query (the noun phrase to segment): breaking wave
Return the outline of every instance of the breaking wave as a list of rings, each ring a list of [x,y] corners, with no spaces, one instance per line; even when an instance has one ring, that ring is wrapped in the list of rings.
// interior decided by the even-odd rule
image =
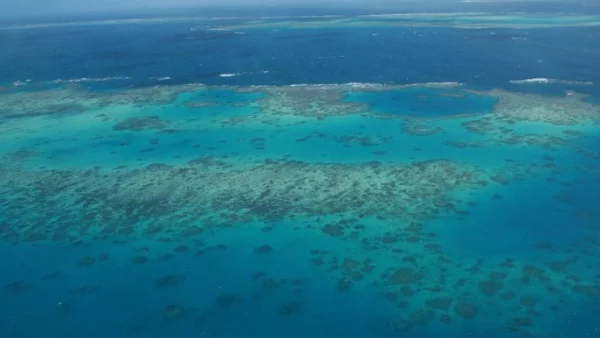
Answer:
[[[341,87],[364,88],[377,88],[384,87],[389,88],[393,87],[396,88],[419,87],[427,87],[446,88],[450,88],[462,86],[463,84],[459,82],[428,82],[424,83],[402,84],[371,83],[353,82],[348,83],[330,84],[292,84],[288,87],[325,87],[323,88],[332,87]]]
[[[553,84],[574,85],[593,85],[593,83],[589,81],[574,81],[558,79],[544,78],[531,78],[529,79],[515,80],[511,80],[510,83],[515,84]]]
[[[49,81],[33,82],[29,79],[22,81],[19,80],[12,82],[12,86],[16,87],[20,87],[25,86],[32,84],[43,84],[41,85],[50,84],[55,84],[78,83],[91,83],[95,82],[118,81],[123,81],[132,80],[132,77],[112,77],[96,78],[92,78],[82,77],[84,78],[70,79],[58,79]]]
[[[116,81],[121,81],[130,80],[133,78],[129,77],[116,77],[94,78],[90,78],[82,77],[84,78],[72,79],[58,79],[50,82],[59,84],[62,83],[74,83],[91,82],[95,82]]]

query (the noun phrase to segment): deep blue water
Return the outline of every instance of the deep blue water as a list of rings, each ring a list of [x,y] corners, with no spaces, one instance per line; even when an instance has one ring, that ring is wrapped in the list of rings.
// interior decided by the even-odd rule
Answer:
[[[63,79],[129,77],[133,79],[92,85],[99,88],[110,86],[149,86],[157,84],[158,78],[171,77],[160,84],[192,83],[250,85],[261,84],[272,85],[362,82],[398,84],[454,81],[485,88],[502,88],[549,93],[563,93],[567,89],[598,95],[600,79],[597,61],[600,57],[600,32],[597,28],[487,29],[480,30],[435,28],[304,29],[300,30],[244,29],[239,31],[190,31],[193,27],[207,25],[200,23],[170,23],[160,24],[84,26],[0,31],[0,62],[5,65],[0,76],[0,83],[29,80],[33,83]],[[594,86],[555,85],[547,86],[510,85],[509,81],[530,78],[549,78],[573,81],[592,81]],[[239,73],[235,78],[218,77],[223,73]]]

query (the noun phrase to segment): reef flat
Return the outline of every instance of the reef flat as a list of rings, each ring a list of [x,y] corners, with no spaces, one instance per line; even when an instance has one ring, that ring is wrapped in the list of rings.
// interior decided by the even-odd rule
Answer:
[[[273,16],[253,17],[238,16],[216,17],[197,17],[191,16],[155,18],[138,18],[78,21],[53,23],[23,24],[5,24],[0,26],[0,30],[29,29],[39,29],[59,27],[75,27],[121,25],[156,25],[184,23],[206,25],[213,29],[239,30],[244,29],[285,28],[293,29],[312,28],[357,28],[380,27],[446,27],[468,29],[510,28],[525,29],[529,28],[578,27],[597,27],[600,16],[575,13],[569,15],[549,13],[513,13],[501,14],[490,12],[465,12],[461,13],[451,12],[446,13],[430,12],[428,13],[413,13],[350,15]]]
[[[310,28],[363,28],[386,27],[448,27],[464,29],[492,29],[513,28],[520,29],[566,27],[593,27],[598,26],[599,19],[598,15],[576,15],[518,14],[500,15],[493,13],[411,13],[389,14],[377,14],[348,17],[335,17],[329,18],[325,17],[320,20],[295,20],[291,18],[258,20],[240,25],[223,26],[222,29],[232,29],[237,30],[242,29],[291,28],[295,29]]]

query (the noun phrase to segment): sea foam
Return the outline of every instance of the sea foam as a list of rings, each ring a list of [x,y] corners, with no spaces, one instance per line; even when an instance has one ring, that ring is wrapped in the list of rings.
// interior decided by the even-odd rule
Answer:
[[[529,79],[515,80],[511,80],[510,83],[515,84],[559,84],[580,85],[593,85],[593,83],[589,81],[573,81],[560,79],[542,78],[531,78]]]
[[[133,78],[129,77],[114,77],[94,78],[90,78],[82,77],[84,78],[70,79],[58,79],[50,82],[59,84],[62,83],[72,83],[91,82],[95,82],[116,81],[121,81],[130,80]]]

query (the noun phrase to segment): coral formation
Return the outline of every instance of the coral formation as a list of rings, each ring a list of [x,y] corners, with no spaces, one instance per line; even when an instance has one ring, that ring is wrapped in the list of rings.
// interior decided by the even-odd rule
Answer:
[[[222,294],[217,297],[217,301],[220,306],[229,307],[242,302],[244,301],[244,297],[240,295],[236,294]]]
[[[476,306],[472,304],[468,303],[457,303],[454,309],[456,313],[460,316],[464,318],[472,318],[476,316],[479,310],[480,309]]]
[[[82,112],[88,110],[117,105],[141,106],[155,104],[162,104],[172,102],[179,94],[201,89],[203,86],[162,86],[131,89],[120,91],[103,92],[87,91],[76,85],[69,85],[53,89],[0,94],[0,118],[15,117],[28,117],[44,115],[58,115]]]
[[[157,288],[165,288],[178,287],[185,281],[186,277],[185,275],[168,274],[161,277],[155,280],[155,283],[154,283]]]
[[[353,91],[385,91],[394,86],[315,86],[230,88],[230,95],[262,95],[238,101],[207,93],[218,89],[199,86],[129,90],[120,93],[94,93],[75,88],[21,94],[22,102],[0,95],[7,105],[0,109],[0,139],[8,150],[0,154],[0,238],[14,244],[65,245],[81,251],[94,241],[123,248],[133,246],[128,256],[106,248],[81,252],[70,263],[79,274],[93,273],[124,259],[138,265],[130,270],[150,270],[156,266],[172,267],[188,259],[199,261],[197,270],[211,266],[209,262],[229,262],[241,252],[249,255],[234,270],[254,283],[250,292],[225,288],[208,300],[221,314],[272,299],[294,299],[271,307],[271,314],[287,316],[309,311],[305,297],[322,288],[341,298],[375,294],[389,309],[390,319],[378,327],[393,334],[442,326],[451,329],[466,319],[478,324],[494,317],[507,332],[534,335],[548,313],[564,311],[564,303],[574,300],[596,300],[600,294],[600,278],[589,272],[600,246],[596,233],[567,246],[545,238],[526,244],[533,257],[458,256],[470,242],[481,221],[477,205],[500,209],[520,201],[513,189],[529,178],[540,178],[561,187],[550,195],[564,207],[563,214],[575,214],[582,231],[598,232],[598,214],[592,208],[574,211],[578,197],[576,184],[593,184],[600,171],[593,162],[580,165],[557,150],[566,149],[587,160],[600,158],[599,152],[579,141],[588,134],[580,125],[598,123],[598,107],[576,95],[550,98],[499,91],[481,92],[499,98],[493,112],[480,116],[457,116],[452,119],[410,118],[369,111],[364,104],[344,102],[344,95]],[[71,126],[64,140],[47,133],[37,141],[28,130],[28,116],[47,121],[75,116],[84,120],[94,110],[91,128],[96,134],[88,138]],[[194,283],[195,274],[185,270],[185,274],[153,274],[146,285],[161,295],[176,294]],[[115,157],[104,168],[82,165],[69,152],[80,146],[87,149],[107,147]],[[69,297],[93,297],[106,289],[95,281],[68,285],[64,294]],[[47,267],[34,277],[44,281],[42,288],[70,279],[63,267]],[[161,310],[164,319],[187,318],[194,311],[174,302]],[[5,291],[19,297],[32,286],[23,275],[22,280],[6,284]],[[145,117],[140,113],[153,104],[174,105],[181,114],[164,115],[154,106]],[[591,175],[592,181],[566,180],[567,169]],[[133,113],[110,112],[114,105],[136,105]],[[308,284],[309,276],[298,272],[315,270],[324,278]],[[67,298],[58,309],[72,314],[74,303]],[[457,250],[448,238],[453,231],[461,231]],[[489,163],[477,163],[474,157],[489,152]],[[244,236],[241,242],[224,235],[235,230]],[[302,240],[318,246],[298,253]],[[327,145],[343,150],[341,155],[321,149]],[[277,275],[265,261],[279,263]],[[231,108],[220,116],[219,107]],[[200,87],[205,96],[193,92]],[[248,268],[247,262],[261,262]]]
[[[272,251],[273,250],[272,247],[266,244],[264,244],[254,249],[254,252],[257,253],[268,253]]]
[[[304,309],[306,305],[303,301],[289,301],[291,302],[286,302],[282,304],[279,310],[279,314],[282,315],[287,316],[299,313],[300,312]]]
[[[146,116],[144,117],[135,117],[129,118],[114,125],[113,128],[116,131],[131,130],[135,131],[150,130],[160,130],[164,129],[168,126],[167,122],[162,120],[157,116]]]
[[[434,309],[438,310],[447,311],[451,306],[453,302],[453,298],[451,297],[440,297],[436,298],[433,298],[426,301],[426,305],[431,308]]]
[[[398,285],[411,284],[418,283],[425,275],[421,272],[417,271],[413,268],[403,267],[404,268],[399,268],[393,272],[389,278],[390,283]]]
[[[167,320],[172,320],[183,319],[187,317],[189,312],[190,311],[183,306],[182,305],[173,303],[174,304],[169,304],[164,307],[162,313],[163,318]]]
[[[457,188],[466,189],[479,187],[486,176],[473,168],[450,161],[417,162],[405,165],[388,165],[375,162],[371,163],[344,165],[338,164],[312,164],[295,161],[269,161],[260,164],[240,167],[219,163],[208,163],[174,167],[170,166],[152,166],[142,170],[105,173],[97,170],[58,170],[34,172],[8,168],[0,169],[0,177],[5,183],[0,189],[5,198],[2,203],[11,225],[1,229],[1,236],[7,239],[52,240],[58,238],[69,238],[70,234],[96,233],[104,237],[135,232],[157,235],[165,231],[185,232],[188,226],[179,215],[169,222],[175,210],[189,209],[187,220],[203,219],[204,227],[253,219],[276,220],[295,214],[314,216],[350,212],[359,216],[384,215],[402,220],[426,218],[445,211],[439,205],[440,198],[446,198]],[[53,200],[57,221],[43,228],[35,226],[44,222],[50,215],[40,212],[41,205],[60,195],[69,196],[79,204],[79,208],[59,207],[61,200]],[[352,224],[341,223],[324,226],[325,232],[335,236],[347,236],[345,229]],[[96,257],[87,257],[78,262],[77,266],[89,266],[96,262]],[[142,220],[148,220],[145,227],[129,227]],[[145,262],[148,258],[138,257],[133,260],[137,264]],[[27,205],[27,216],[23,217],[23,205]],[[127,215],[128,221],[123,223],[123,215]],[[20,217],[9,217],[17,212]]]

